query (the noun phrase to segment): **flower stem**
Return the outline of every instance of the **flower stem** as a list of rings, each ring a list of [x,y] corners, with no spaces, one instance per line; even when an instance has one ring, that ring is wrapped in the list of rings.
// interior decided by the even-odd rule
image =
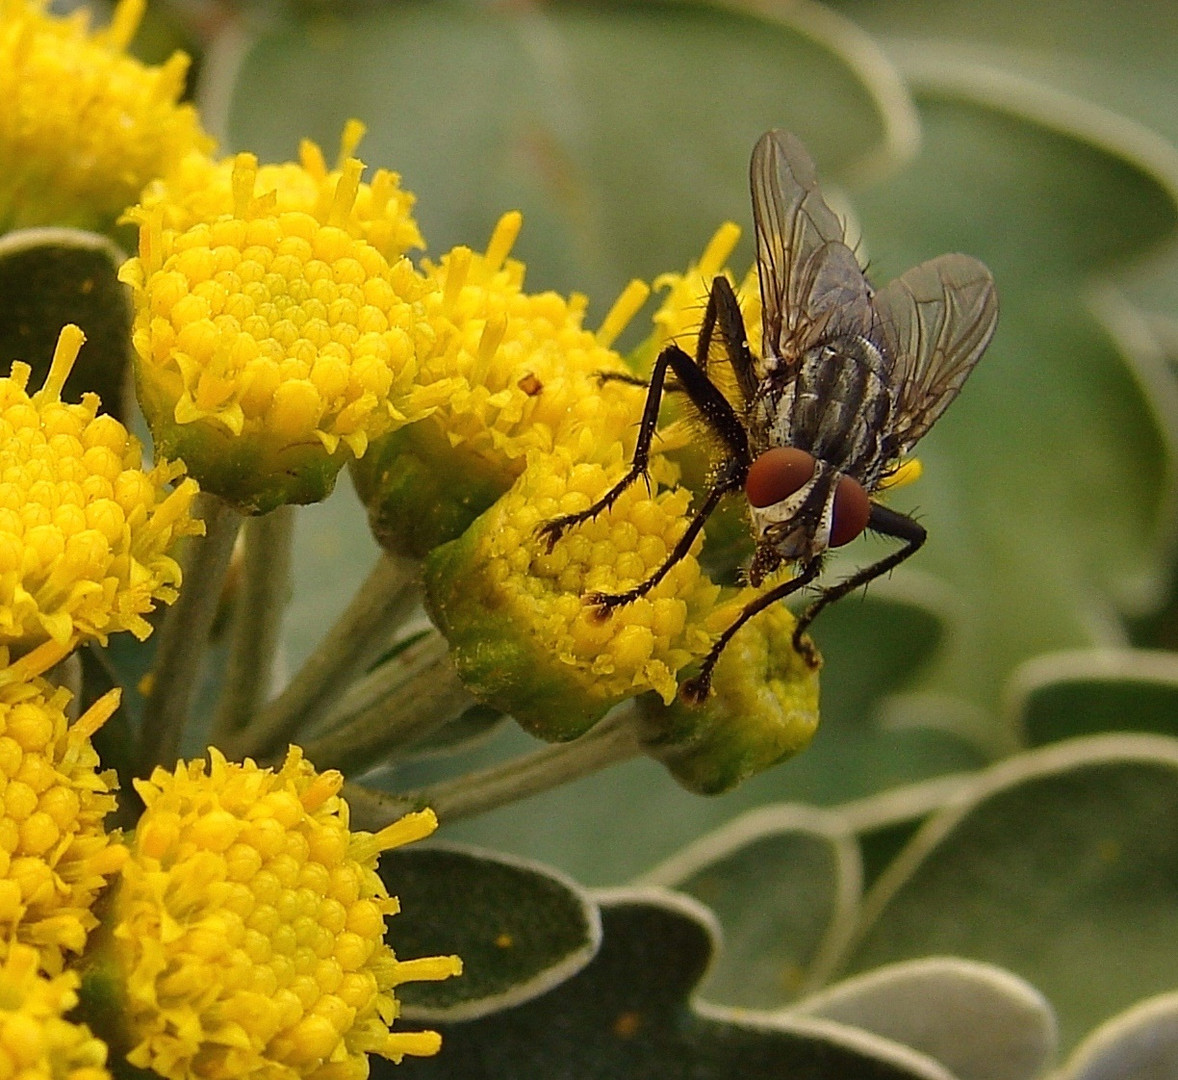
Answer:
[[[304,744],[305,755],[321,769],[336,768],[347,774],[362,772],[387,759],[394,750],[410,745],[461,715],[474,701],[459,680],[450,661],[447,641],[431,630],[418,638],[349,689],[327,720],[329,728],[322,736]]]
[[[221,599],[222,589],[242,519],[240,514],[215,496],[204,493],[199,497],[199,515],[204,518],[206,531],[204,538],[194,538],[186,555],[181,593],[164,618],[153,666],[152,687],[144,708],[140,753],[140,774],[145,776],[155,764],[169,766],[176,758],[209,634]]]
[[[318,716],[341,694],[358,671],[387,643],[389,630],[398,624],[417,603],[416,564],[383,553],[347,608],[281,694],[260,712],[255,722],[227,740],[226,754],[234,758],[245,756],[264,757],[275,752]]]
[[[574,741],[545,748],[493,767],[412,792],[400,794],[380,793],[356,784],[346,784],[343,792],[359,827],[376,831],[410,811],[430,806],[444,824],[483,813],[546,791],[639,755],[642,749],[637,711],[627,704]]]
[[[236,597],[230,652],[223,691],[211,732],[211,742],[220,746],[233,733],[245,727],[264,701],[269,690],[284,610],[289,597],[294,508],[284,505],[266,515],[247,519],[243,529],[242,587]]]

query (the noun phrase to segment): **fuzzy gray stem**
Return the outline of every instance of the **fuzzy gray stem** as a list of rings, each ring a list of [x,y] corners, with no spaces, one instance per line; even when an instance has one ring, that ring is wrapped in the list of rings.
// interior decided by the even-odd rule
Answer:
[[[153,667],[151,691],[144,706],[139,774],[146,775],[154,765],[172,766],[179,752],[181,738],[210,632],[221,598],[223,586],[242,519],[241,515],[217,497],[202,492],[198,502],[199,512],[205,523],[205,537],[191,539],[184,566],[181,593],[164,618]]]
[[[362,772],[387,759],[395,750],[411,745],[459,716],[475,702],[456,676],[445,639],[430,631],[352,686],[328,719],[329,729],[318,738],[304,744],[305,755],[320,768],[336,768],[347,774]]]
[[[642,751],[637,713],[632,705],[625,705],[575,741],[551,746],[490,768],[412,792],[394,795],[377,792],[354,784],[345,785],[344,794],[351,808],[355,827],[376,831],[411,810],[431,807],[443,824],[471,817],[541,793],[639,755]]]
[[[229,757],[264,757],[281,751],[285,744],[321,715],[346,688],[356,674],[387,643],[390,632],[417,606],[418,598],[416,563],[383,553],[349,605],[297,673],[285,690],[259,713],[255,723],[228,740]]]
[[[225,682],[211,734],[211,741],[220,747],[232,734],[243,730],[259,710],[269,691],[285,608],[289,598],[294,507],[282,506],[266,515],[247,519],[243,531],[242,585],[236,597],[231,644]]]

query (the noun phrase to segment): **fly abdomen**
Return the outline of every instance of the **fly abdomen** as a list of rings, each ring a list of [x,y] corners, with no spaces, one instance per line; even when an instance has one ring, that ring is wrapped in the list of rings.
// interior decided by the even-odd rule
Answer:
[[[893,407],[892,391],[887,378],[886,361],[880,349],[867,337],[850,335],[828,340],[807,351],[788,393],[788,429],[784,436],[788,445],[803,447],[838,471],[869,480],[886,463],[880,462],[880,433],[887,431]]]

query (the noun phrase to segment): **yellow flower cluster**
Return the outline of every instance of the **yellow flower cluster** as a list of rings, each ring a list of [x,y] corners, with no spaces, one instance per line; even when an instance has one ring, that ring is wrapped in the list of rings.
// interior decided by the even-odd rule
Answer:
[[[39,972],[37,950],[17,944],[11,946],[0,968],[0,1076],[10,1080],[109,1080],[110,1074],[106,1067],[107,1047],[84,1026],[64,1019],[77,1003],[78,975],[69,972],[48,979]]]
[[[310,214],[319,222],[347,230],[349,235],[375,248],[390,264],[424,242],[412,216],[414,196],[401,188],[399,175],[386,169],[376,169],[370,182],[361,182],[362,165],[353,157],[365,130],[361,123],[352,119],[344,125],[336,167],[329,170],[320,147],[309,139],[301,141],[298,162],[253,164],[252,191],[242,192],[248,177],[241,172],[241,156],[217,159],[193,150],[182,158],[176,168],[149,184],[141,194],[139,208],[131,212],[132,220],[141,220],[147,211],[159,211],[162,227],[177,234],[201,223],[209,223],[238,212],[243,196],[257,194],[264,204],[251,209],[276,214],[294,212]]]
[[[26,390],[31,368],[25,363],[13,363],[11,376],[0,378],[0,643],[18,654],[51,639],[65,649],[80,640],[95,638],[104,641],[109,633],[126,629],[143,639],[151,630],[144,617],[157,600],[173,601],[181,572],[168,552],[177,538],[199,532],[203,526],[189,515],[197,484],[189,478],[168,489],[181,475],[184,467],[164,461],[144,472],[139,442],[114,418],[98,414],[99,399],[88,393],[79,405],[61,402],[61,390],[84,340],[80,330],[73,326],[63,329],[44,387],[30,395]]]
[[[337,795],[343,779],[337,771],[317,774],[294,747],[279,771],[230,763],[212,748],[209,762],[179,763],[173,773],[161,769],[135,786],[146,805],[113,899],[111,958],[124,999],[120,1010],[131,1063],[173,1080],[190,1078],[364,1080],[369,1051],[392,1058],[436,1053],[441,1040],[434,1032],[389,1032],[399,1008],[392,988],[407,981],[445,978],[462,970],[456,956],[399,961],[383,941],[385,917],[398,911],[375,869],[378,853],[428,835],[437,824],[431,811],[408,815],[377,834],[349,833],[347,805]]]
[[[110,691],[70,725],[65,712],[71,694],[39,677],[39,668],[54,659],[52,647],[43,647],[41,653],[10,664],[5,650],[0,649],[0,823],[0,924],[9,929],[8,942],[23,942],[38,949],[43,969],[55,974],[61,970],[66,954],[79,954],[97,921],[91,910],[95,899],[125,860],[126,849],[103,829],[103,818],[115,808],[113,772],[102,772],[90,739],[118,706],[118,691]]]
[[[450,391],[445,380],[426,385],[418,376],[418,357],[433,346],[437,331],[420,306],[427,286],[401,253],[419,238],[395,175],[381,171],[370,185],[361,182],[362,162],[350,157],[328,173],[315,146],[304,144],[302,164],[259,168],[254,156],[242,153],[230,162],[190,160],[175,176],[154,185],[128,217],[140,224],[139,256],[125,264],[119,276],[133,288],[136,312],[133,339],[140,401],[160,452],[181,457],[203,486],[249,512],[263,512],[283,503],[312,501],[326,496],[346,456],[363,456],[370,439],[429,413]]]
[[[45,14],[46,0],[0,0],[0,230],[45,224],[106,228],[149,180],[165,173],[191,149],[211,147],[191,106],[177,104],[184,87],[189,58],[178,52],[161,67],[148,67],[123,52],[143,13],[146,0],[120,0],[108,28],[91,33],[83,8],[66,19]]]
[[[463,446],[490,460],[504,474],[512,479],[520,473],[530,450],[551,451],[555,445],[574,446],[580,460],[602,460],[633,424],[634,410],[641,397],[632,387],[599,379],[605,373],[627,373],[627,368],[605,340],[582,327],[587,301],[581,294],[567,299],[553,292],[530,294],[523,290],[525,265],[508,257],[523,221],[515,211],[501,217],[484,254],[457,247],[436,265],[425,263],[426,278],[438,287],[426,297],[427,311],[454,327],[422,361],[423,379],[453,378],[454,389],[427,423],[437,427],[451,446]]]
[[[643,581],[662,564],[686,529],[690,492],[673,486],[651,494],[641,482],[631,485],[607,512],[569,531],[549,550],[536,534],[538,527],[555,517],[584,509],[626,471],[617,445],[609,465],[578,461],[565,446],[549,454],[533,453],[518,482],[457,541],[439,548],[427,559],[425,578],[431,613],[449,639],[461,674],[479,696],[511,711],[529,730],[548,738],[573,738],[620,699],[654,689],[668,703],[677,694],[676,672],[705,653],[711,641],[701,624],[720,592],[702,573],[692,553],[678,562],[651,592],[603,617],[585,599],[586,593],[622,591]],[[654,479],[669,486],[674,476],[664,459],[654,459]]]
[[[458,246],[436,264],[425,262],[425,312],[438,333],[434,347],[421,358],[421,380],[451,388],[429,418],[379,439],[364,460],[351,465],[356,490],[367,506],[374,535],[389,551],[416,558],[462,533],[477,516],[505,492],[524,469],[528,453],[566,446],[582,461],[605,461],[623,440],[633,441],[635,410],[640,407],[641,392],[631,385],[601,378],[606,374],[628,373],[622,359],[610,348],[613,338],[650,292],[646,285],[632,284],[596,335],[583,327],[586,297],[524,292],[524,264],[508,257],[521,226],[521,216],[516,211],[502,216],[484,253]]]

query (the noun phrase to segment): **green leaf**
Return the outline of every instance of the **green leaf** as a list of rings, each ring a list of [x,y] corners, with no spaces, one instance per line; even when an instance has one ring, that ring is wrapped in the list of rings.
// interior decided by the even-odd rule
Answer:
[[[501,212],[520,208],[526,222],[517,253],[528,263],[531,288],[586,292],[599,319],[627,281],[684,266],[724,219],[748,221],[747,160],[753,142],[768,126],[787,125],[797,130],[832,177],[862,173],[908,150],[915,138],[910,104],[891,70],[871,44],[846,23],[817,7],[794,5],[769,16],[680,0],[673,2],[557,3],[535,6],[411,2],[373,7],[343,19],[335,12],[303,12],[304,18],[272,25],[248,44],[236,71],[206,71],[214,99],[229,101],[225,127],[232,143],[278,159],[289,157],[304,134],[334,148],[344,119],[357,115],[372,127],[362,149],[364,160],[397,169],[419,198],[417,210],[432,253],[457,244],[482,245]]]
[[[694,897],[712,909],[721,924],[725,945],[700,990],[708,1000],[736,1006],[771,1008],[796,998],[801,991],[822,984],[831,940],[845,933],[857,910],[861,878],[858,849],[853,836],[838,815],[800,806],[783,805],[750,812],[696,842],[643,876],[644,883],[673,887]]]
[[[381,858],[381,875],[402,906],[390,928],[390,939],[399,958],[457,954],[463,959],[463,975],[436,983],[407,983],[397,990],[405,1018],[432,1023],[440,1019],[466,1020],[516,1005],[548,990],[582,968],[598,949],[601,931],[597,908],[576,884],[550,868],[474,849],[434,845],[390,851]]]
[[[0,361],[6,374],[13,359],[25,360],[34,368],[30,388],[38,388],[47,373],[61,327],[74,322],[88,338],[65,385],[64,400],[77,401],[86,390],[99,394],[104,411],[124,421],[128,415],[123,398],[129,351],[131,316],[128,295],[115,275],[125,256],[110,240],[98,234],[66,228],[34,228],[9,233],[0,238]]]
[[[1178,658],[1172,652],[1101,649],[1072,651],[1035,658],[1016,671],[1008,693],[1009,711],[1028,744],[1035,746],[1082,735],[1121,730],[1178,736]]]
[[[1076,1049],[1058,1075],[1058,1080],[1164,1080],[1178,1074],[1178,993],[1169,993],[1148,999],[1101,1025]]]
[[[582,1080],[636,1080],[788,1077],[794,1080],[897,1080],[952,1080],[948,1073],[927,1058],[891,1042],[827,1021],[776,1018],[769,1014],[689,1004],[689,995],[715,948],[715,927],[706,910],[687,898],[653,889],[601,893],[603,936],[600,952],[581,972],[544,995],[519,1006],[467,1023],[438,1023],[444,1041],[438,1056],[413,1062],[414,1073],[422,1077],[453,1077],[465,1080],[543,1080],[569,1076]],[[393,1067],[373,1058],[374,1076],[393,1077]]]
[[[949,957],[936,957],[891,965],[834,985],[798,1004],[789,1014],[824,1017],[883,1036],[916,1049],[943,1064],[959,1080],[1033,1080],[1052,1062],[1056,1041],[1055,1021],[1049,1005],[1033,987],[997,967]]]
[[[936,50],[942,56],[954,55],[960,65],[983,63],[1047,83],[1145,124],[1178,142],[1178,118],[1173,107],[1173,88],[1178,79],[1178,51],[1174,50],[1176,29],[1172,21],[1163,20],[1153,0],[1130,0],[1113,5],[1088,3],[1084,0],[1058,0],[1049,5],[1027,5],[1007,0],[829,0],[830,6],[863,25],[888,52],[901,60]]]
[[[883,964],[931,954],[957,955],[1001,965],[1040,988],[1059,1013],[1062,1045],[1070,1046],[1098,1020],[1146,995],[1172,988],[1178,949],[1178,836],[1168,825],[1178,814],[1178,740],[1144,735],[1111,735],[1072,740],[1015,757],[983,773],[923,826],[866,897],[862,930],[846,964],[851,972],[862,972]]]

